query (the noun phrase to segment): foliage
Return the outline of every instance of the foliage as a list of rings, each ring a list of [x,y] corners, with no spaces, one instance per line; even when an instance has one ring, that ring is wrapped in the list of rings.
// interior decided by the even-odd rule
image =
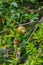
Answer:
[[[34,0],[0,0],[0,65],[43,65],[43,20],[42,15],[43,17],[43,2],[42,1]],[[42,18],[42,20],[40,19]]]

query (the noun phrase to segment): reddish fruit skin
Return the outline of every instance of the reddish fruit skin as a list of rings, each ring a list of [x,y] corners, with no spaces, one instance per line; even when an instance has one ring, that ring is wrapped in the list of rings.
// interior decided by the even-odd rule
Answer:
[[[16,39],[14,39],[14,44],[18,44],[19,41]]]

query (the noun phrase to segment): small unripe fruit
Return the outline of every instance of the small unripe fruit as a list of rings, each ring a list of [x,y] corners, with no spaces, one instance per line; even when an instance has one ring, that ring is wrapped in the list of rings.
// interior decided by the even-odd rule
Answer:
[[[20,32],[24,34],[26,33],[26,30],[24,26],[20,25],[17,29],[17,32],[20,33]]]

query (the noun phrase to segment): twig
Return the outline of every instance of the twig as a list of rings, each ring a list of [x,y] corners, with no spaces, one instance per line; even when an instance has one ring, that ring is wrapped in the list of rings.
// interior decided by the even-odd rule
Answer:
[[[13,27],[9,27],[8,29],[1,31],[0,30],[0,34],[8,31],[12,28],[13,28]],[[17,25],[15,26],[14,27],[15,27],[19,26]]]
[[[33,31],[32,33],[26,42],[25,41],[23,45],[22,43],[22,46],[19,46],[22,48],[30,41],[32,37],[34,32],[37,30],[38,26],[36,26]],[[39,21],[40,24],[43,19],[43,16]]]
[[[0,34],[5,32],[13,28],[14,27],[18,27],[19,25],[23,25],[23,26],[35,23],[38,23],[38,21],[32,21],[34,22],[29,22],[22,24],[21,24],[14,26],[8,28],[8,29],[1,31],[0,30]]]
[[[38,9],[40,10],[34,9],[29,9],[25,7],[23,7],[25,11],[29,12],[27,13],[31,12],[38,13],[42,13],[40,12],[42,8]]]
[[[0,30],[0,34],[9,30],[9,27],[8,29],[1,31]]]
[[[39,21],[39,23],[43,20],[43,16]]]
[[[28,22],[23,24],[19,24],[22,25],[23,25],[23,26],[35,23],[40,23],[43,18],[43,16],[40,21]],[[5,32],[11,29],[12,28],[14,27],[12,27],[5,30],[1,31],[0,30],[0,34]],[[15,25],[17,26],[13,26],[15,27],[19,26],[19,25]]]
[[[38,2],[41,4],[43,4],[43,1],[40,1],[42,2]]]
[[[24,7],[25,10],[29,12],[35,12],[36,13],[40,11],[38,10],[34,9],[36,10],[29,9]]]
[[[38,26],[36,26],[30,37],[30,40],[32,36],[36,30],[37,30]],[[39,22],[40,23],[43,19],[43,17],[42,17]]]
[[[33,33],[37,30],[38,26],[36,26],[32,33],[27,41],[27,43],[24,43],[24,46],[23,44],[21,48],[23,48],[30,40],[33,35]],[[43,19],[43,17],[42,17],[39,22],[40,23]],[[26,52],[28,53],[24,54],[25,57],[29,52]],[[37,59],[38,56],[40,55],[36,56]],[[20,59],[21,60],[23,57],[20,58]],[[36,60],[36,59],[35,58],[35,60]]]

